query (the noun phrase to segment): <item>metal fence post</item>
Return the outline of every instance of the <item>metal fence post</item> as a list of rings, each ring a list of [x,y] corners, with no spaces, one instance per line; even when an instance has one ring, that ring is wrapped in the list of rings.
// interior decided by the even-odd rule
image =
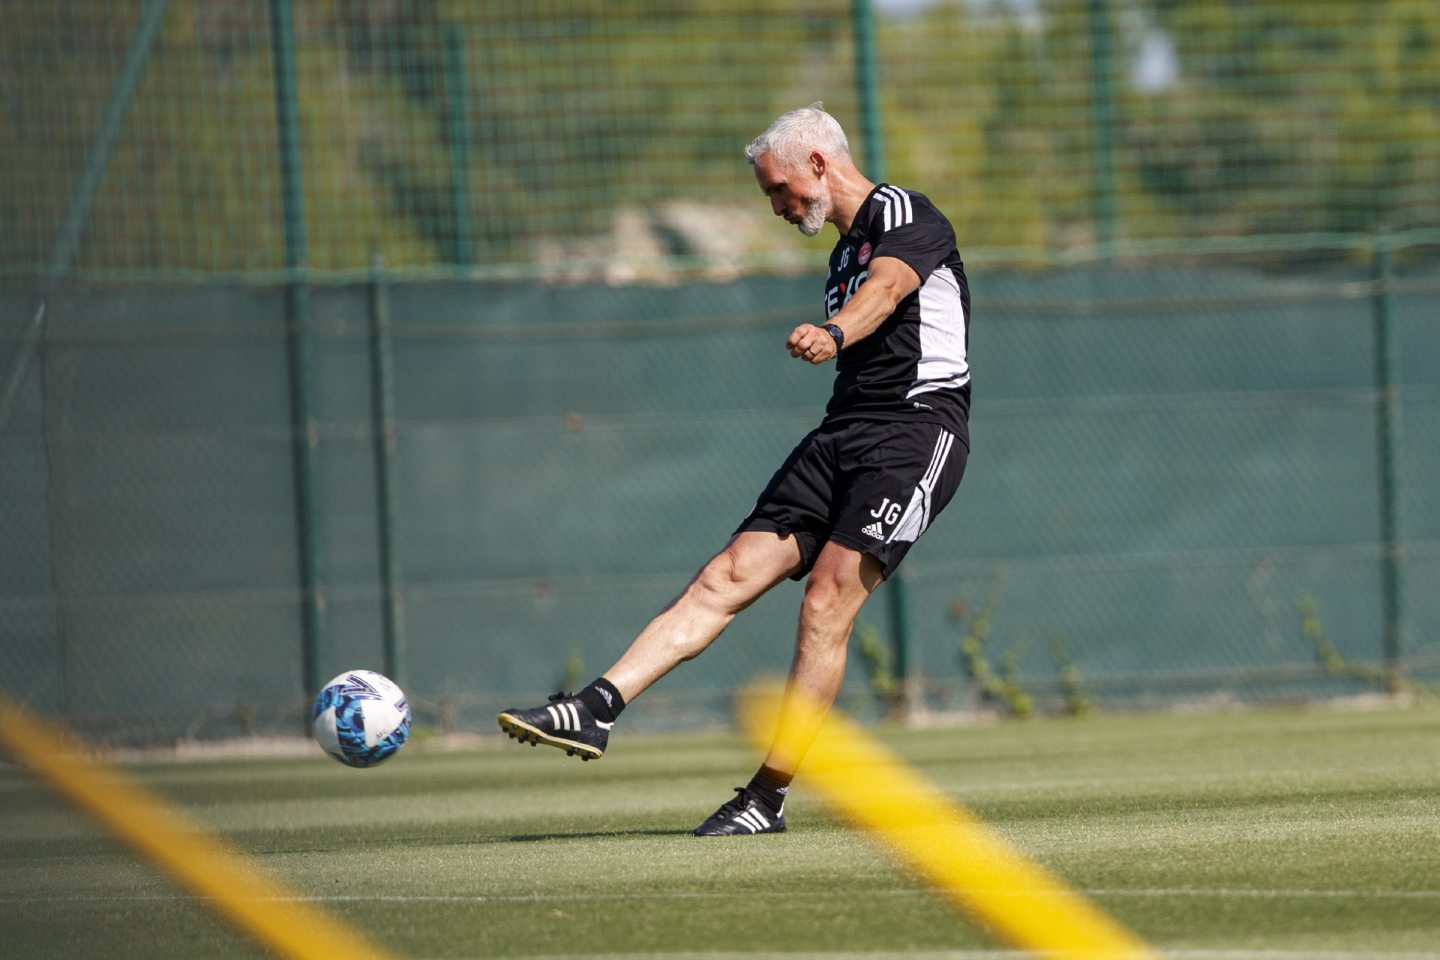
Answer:
[[[878,101],[878,72],[875,61],[874,44],[874,15],[870,0],[852,0],[852,17],[855,41],[855,65],[862,138],[864,143],[865,174],[876,182],[882,182],[886,179],[885,148]]]
[[[1396,462],[1400,441],[1400,387],[1397,381],[1398,344],[1391,317],[1391,275],[1388,242],[1383,234],[1375,237],[1372,256],[1372,315],[1377,447],[1382,628],[1382,653],[1391,690],[1395,692],[1400,686],[1404,620],[1402,572],[1404,550],[1400,535]]]
[[[864,152],[865,174],[877,183],[887,179],[886,153],[878,93],[878,70],[875,59],[874,14],[871,0],[852,0],[852,15],[855,43],[856,78]],[[884,594],[890,630],[899,701],[897,705],[900,717],[906,716],[910,707],[910,641],[908,623],[908,596],[902,576],[890,577]]]
[[[399,570],[393,535],[395,524],[395,482],[393,464],[396,446],[392,355],[387,283],[381,260],[377,257],[373,265],[370,289],[370,343],[373,447],[376,473],[376,497],[382,614],[382,656],[385,674],[399,683],[405,679],[403,619],[403,597],[398,588]]]
[[[319,687],[321,628],[325,599],[316,540],[315,458],[319,435],[313,412],[312,393],[313,346],[309,334],[308,256],[304,213],[292,14],[290,0],[271,0],[272,52],[283,207],[286,274],[287,353],[290,390],[296,500],[297,555],[301,596],[303,692],[311,696]]]
[[[1114,107],[1110,80],[1112,65],[1110,46],[1110,25],[1107,0],[1087,0],[1090,39],[1092,105],[1091,116],[1095,139],[1095,160],[1093,209],[1096,223],[1096,241],[1101,257],[1108,257],[1112,252],[1117,217],[1114,165]]]
[[[12,362],[0,387],[0,428],[6,423],[13,398],[41,336],[46,308],[45,298],[53,287],[68,271],[79,244],[114,145],[119,136],[165,18],[169,0],[150,0],[143,9],[103,115],[86,155],[81,176],[71,196],[64,221],[51,248],[39,301],[23,334]]]
[[[41,353],[42,419],[47,413],[44,380],[48,298],[69,270],[85,230],[111,154],[121,132],[168,11],[169,0],[149,0],[143,8],[103,114],[86,154],[82,173],[70,197],[65,218],[52,245],[33,310],[17,344],[16,351],[0,384],[0,429],[7,423],[16,394],[38,349]],[[55,512],[51,478],[47,473],[46,524],[50,539],[49,559],[56,628],[56,656],[59,679],[59,713],[68,713],[69,655],[65,607],[55,552]],[[49,463],[50,431],[42,422],[42,433]]]
[[[464,67],[463,47],[460,29],[452,24],[445,29],[444,39],[446,84],[445,93],[446,130],[451,166],[451,180],[454,233],[450,255],[451,262],[460,266],[470,266],[473,261],[469,213],[468,144],[470,135],[468,121],[468,74]]]
[[[886,582],[887,602],[894,656],[894,674],[897,686],[897,712],[900,719],[907,719],[916,700],[911,671],[911,636],[909,624],[909,573],[904,569],[896,571]]]

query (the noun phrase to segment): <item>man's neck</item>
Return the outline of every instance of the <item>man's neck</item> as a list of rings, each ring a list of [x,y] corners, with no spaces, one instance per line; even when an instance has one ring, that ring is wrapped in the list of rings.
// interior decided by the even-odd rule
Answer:
[[[861,174],[853,166],[846,170],[832,172],[832,214],[829,220],[835,225],[842,236],[848,234],[860,209],[876,185]]]

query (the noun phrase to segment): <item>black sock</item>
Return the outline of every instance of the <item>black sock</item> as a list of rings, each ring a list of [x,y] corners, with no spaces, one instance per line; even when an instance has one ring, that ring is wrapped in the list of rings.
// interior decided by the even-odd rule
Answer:
[[[783,806],[793,775],[762,765],[748,784],[747,789],[756,795],[778,814],[783,812]]]
[[[607,723],[614,722],[626,705],[623,697],[617,688],[602,676],[580,691],[577,696],[597,720]]]

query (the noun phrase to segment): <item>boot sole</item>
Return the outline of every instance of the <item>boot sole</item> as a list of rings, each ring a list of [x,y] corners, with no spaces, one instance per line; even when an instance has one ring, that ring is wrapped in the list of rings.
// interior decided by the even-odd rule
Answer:
[[[498,717],[499,724],[509,737],[523,743],[529,742],[532,746],[542,744],[564,750],[568,756],[578,756],[583,760],[599,759],[603,754],[603,750],[590,745],[549,734],[520,720],[508,713],[501,713]]]

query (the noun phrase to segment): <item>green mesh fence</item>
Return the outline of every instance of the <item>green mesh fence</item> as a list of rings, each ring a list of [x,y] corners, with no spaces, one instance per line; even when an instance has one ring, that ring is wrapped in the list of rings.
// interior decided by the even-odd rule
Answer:
[[[0,224],[0,689],[120,740],[292,729],[314,678],[358,665],[392,669],[430,723],[487,730],[493,710],[595,675],[729,533],[783,454],[820,416],[829,375],[796,367],[778,346],[794,323],[818,316],[825,240],[807,243],[769,215],[740,150],[777,112],[821,98],[888,179],[929,194],[955,221],[974,287],[975,448],[960,497],[861,616],[846,705],[885,710],[900,652],[915,709],[1038,709],[1419,691],[1440,682],[1440,501],[1440,325],[1440,9],[1430,2],[1106,2],[812,3],[110,2],[43,4],[20,0],[1,6]],[[737,683],[787,666],[799,587],[787,584],[743,615],[704,661],[667,677],[629,724],[721,717]],[[291,88],[297,113],[292,154],[279,120]],[[856,71],[864,41],[874,42],[875,74]]]
[[[1097,243],[1408,230],[1440,226],[1440,10],[1428,0],[1275,0],[1262,4],[1104,0],[873,3],[881,144],[864,144],[856,94],[855,23],[843,4],[803,0],[693,3],[415,0],[365,4],[294,0],[294,72],[310,268],[324,273],[365,270],[377,254],[394,270],[562,274],[603,269],[617,279],[652,276],[696,260],[720,268],[814,256],[812,248],[769,223],[739,150],[776,112],[820,98],[849,126],[858,151],[882,147],[889,178],[928,192],[951,217],[970,252],[999,247],[1034,255],[1088,249]],[[262,275],[285,267],[271,3],[168,2],[77,250],[75,269],[99,276]],[[0,10],[6,105],[0,123],[7,161],[0,175],[0,267],[14,275],[44,269],[147,7],[139,0],[50,3],[15,0]]]

